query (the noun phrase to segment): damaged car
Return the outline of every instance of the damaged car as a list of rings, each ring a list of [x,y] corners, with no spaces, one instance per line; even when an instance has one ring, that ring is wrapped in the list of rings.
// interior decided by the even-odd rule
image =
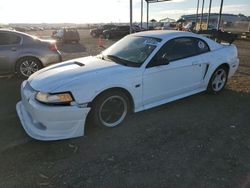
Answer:
[[[17,103],[16,107],[21,123],[27,134],[36,139],[41,140],[56,140],[65,139],[83,136],[87,117],[91,118],[93,123],[103,127],[111,128],[122,124],[128,115],[132,112],[137,112],[152,108],[172,101],[205,91],[216,94],[222,91],[226,84],[228,79],[233,76],[238,67],[239,63],[238,54],[235,45],[228,45],[220,44],[203,36],[188,32],[172,31],[148,31],[133,34],[125,37],[117,42],[97,56],[93,56],[70,60],[63,63],[50,66],[39,71],[30,76],[28,80],[23,82],[21,86],[21,101]]]

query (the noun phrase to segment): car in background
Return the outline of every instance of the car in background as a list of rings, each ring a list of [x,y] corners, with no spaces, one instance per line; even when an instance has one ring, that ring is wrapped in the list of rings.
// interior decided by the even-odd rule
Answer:
[[[142,31],[142,29],[137,25],[133,25],[132,28],[132,33],[134,33]]]
[[[24,78],[28,78],[32,74],[42,68],[50,64],[61,62],[62,58],[60,53],[57,48],[55,41],[43,40],[33,36],[23,33],[15,31],[10,30],[0,29],[0,73],[1,75],[5,74],[16,73],[20,76]]]
[[[72,42],[79,43],[80,39],[79,33],[78,33],[77,29],[73,28],[65,28],[57,30],[52,33],[52,38],[59,41],[63,43],[67,43]]]
[[[224,88],[229,78],[233,76],[239,65],[239,61],[237,49],[235,45],[223,45],[200,35],[189,32],[171,31],[148,31],[129,35],[120,40],[95,57],[91,56],[72,60],[45,68],[32,75],[27,81],[24,81],[21,87],[21,101],[17,103],[16,108],[22,125],[26,132],[32,137],[39,140],[56,140],[77,137],[84,135],[85,123],[87,118],[97,125],[103,127],[111,128],[120,125],[131,112],[137,112],[148,109],[198,93],[205,91],[214,94],[220,93]]]
[[[104,38],[108,39],[115,38],[121,38],[129,34],[130,32],[130,26],[116,26],[116,27],[106,30],[103,31],[103,34]]]
[[[176,23],[174,22],[166,22],[165,24],[164,22],[161,28],[163,30],[176,30]]]
[[[107,24],[105,25],[102,25],[97,28],[91,29],[90,31],[90,35],[93,37],[98,37],[102,35],[104,30],[109,30],[117,26],[109,24]]]

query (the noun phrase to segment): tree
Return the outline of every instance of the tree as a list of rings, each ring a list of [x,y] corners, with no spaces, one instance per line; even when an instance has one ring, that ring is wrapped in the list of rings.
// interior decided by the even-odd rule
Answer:
[[[157,20],[153,19],[149,21],[153,23],[157,22]]]
[[[238,16],[241,17],[247,17],[243,14],[239,13]]]

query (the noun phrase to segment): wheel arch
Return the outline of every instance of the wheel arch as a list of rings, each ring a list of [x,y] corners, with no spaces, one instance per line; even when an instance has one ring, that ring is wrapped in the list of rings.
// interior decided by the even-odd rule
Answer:
[[[105,93],[114,91],[118,91],[124,93],[128,98],[130,103],[131,109],[133,112],[135,107],[135,106],[133,97],[131,93],[126,89],[122,87],[111,87],[113,88],[109,88],[102,91],[97,94],[94,98],[89,104],[88,106],[91,107],[97,98],[104,94]]]
[[[228,74],[230,70],[230,65],[227,63],[223,63],[219,65],[215,70],[219,68],[220,67],[225,67],[227,71]]]
[[[228,78],[228,77],[230,69],[230,65],[227,63],[223,63],[215,67],[213,71],[211,73],[211,77],[210,75],[209,79],[207,83],[206,89],[208,92],[209,86],[210,88],[210,83],[212,79],[214,74],[218,69],[222,67],[226,69],[227,75],[227,80]],[[210,90],[209,92],[211,92]]]
[[[228,63],[222,63],[217,66],[213,67],[213,68],[210,73],[208,78],[209,78],[207,81],[207,85],[209,83],[212,78],[213,75],[216,70],[221,67],[225,67],[227,71],[227,73],[229,76],[230,66]]]
[[[37,59],[40,63],[43,69],[44,66],[40,58],[36,56],[32,55],[25,55],[20,57],[16,60],[14,68],[15,72],[17,72],[17,66],[19,62],[20,61],[25,58],[32,58]]]

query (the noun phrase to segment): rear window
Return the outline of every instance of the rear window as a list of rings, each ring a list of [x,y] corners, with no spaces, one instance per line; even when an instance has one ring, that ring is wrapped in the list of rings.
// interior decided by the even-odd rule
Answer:
[[[21,41],[21,37],[15,34],[9,33],[0,33],[0,45],[10,45],[19,44]]]

